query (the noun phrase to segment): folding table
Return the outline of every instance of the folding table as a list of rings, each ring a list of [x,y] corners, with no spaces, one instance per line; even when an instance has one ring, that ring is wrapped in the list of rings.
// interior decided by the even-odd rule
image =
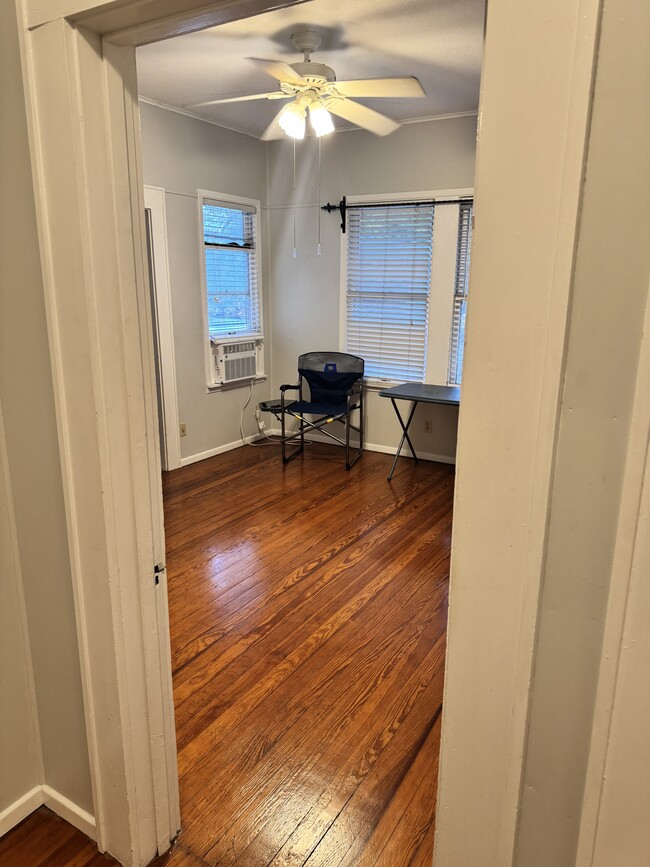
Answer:
[[[411,382],[380,391],[378,396],[390,399],[403,431],[388,478],[388,482],[392,479],[393,473],[404,442],[406,439],[416,463],[418,459],[411,441],[408,432],[416,407],[418,403],[445,404],[458,406],[460,402],[460,387],[454,386],[439,386],[415,382]],[[396,402],[399,399],[413,402],[405,424]]]

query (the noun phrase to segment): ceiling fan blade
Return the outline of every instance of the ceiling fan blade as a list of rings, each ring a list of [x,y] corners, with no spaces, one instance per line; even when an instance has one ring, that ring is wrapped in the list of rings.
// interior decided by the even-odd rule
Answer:
[[[399,78],[369,79],[360,80],[338,81],[334,83],[334,87],[341,93],[349,97],[404,98],[413,98],[424,97],[425,93],[418,79],[414,77],[403,77]]]
[[[286,134],[279,125],[279,117],[282,112],[282,108],[275,116],[271,123],[260,137],[260,140],[264,141],[268,141],[277,139],[286,138]]]
[[[273,77],[280,82],[287,82],[292,84],[307,85],[307,81],[286,63],[279,61],[256,58],[247,58],[263,71]]]
[[[275,92],[253,94],[224,98],[215,99],[189,105],[188,108],[195,108],[221,104],[263,99],[270,99],[291,98],[293,94],[287,94],[281,91]]]
[[[354,124],[370,131],[379,136],[385,136],[397,129],[400,124],[385,116],[367,107],[348,99],[339,99],[333,98],[325,101],[326,108],[332,113]]]

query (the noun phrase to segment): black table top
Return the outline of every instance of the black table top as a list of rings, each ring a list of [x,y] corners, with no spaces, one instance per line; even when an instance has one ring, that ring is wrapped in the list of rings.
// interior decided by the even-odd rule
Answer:
[[[410,382],[380,391],[379,396],[396,399],[408,400],[428,403],[458,405],[460,401],[460,387],[438,386],[424,383]]]

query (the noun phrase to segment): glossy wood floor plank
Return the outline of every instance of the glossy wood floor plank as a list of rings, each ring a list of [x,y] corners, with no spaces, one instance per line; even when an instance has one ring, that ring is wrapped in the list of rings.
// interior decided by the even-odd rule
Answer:
[[[269,692],[274,690],[282,680],[288,677],[314,653],[320,645],[330,640],[333,634],[347,622],[392,580],[397,571],[406,564],[396,558],[371,580],[368,573],[376,568],[378,560],[374,557],[372,562],[361,574],[360,578],[364,583],[362,588],[349,599],[336,597],[329,604],[321,608],[319,621],[312,615],[301,628],[295,626],[289,638],[284,640],[278,638],[275,647],[282,660],[271,669],[269,655],[265,656],[236,679],[231,687],[226,686],[215,699],[216,707],[207,706],[213,712],[206,717],[208,722],[223,715],[221,711],[225,703],[229,719],[221,719],[218,725],[219,730],[233,726]],[[408,555],[403,556],[412,561],[428,542],[427,534],[423,534],[423,538],[412,542]],[[208,743],[205,738],[205,733],[201,732],[200,738],[192,752],[203,752],[217,742],[213,739]],[[197,734],[205,717],[199,711],[190,721],[193,728],[193,741],[197,741]],[[341,590],[348,598],[358,585]],[[186,765],[184,758],[180,761],[181,773],[185,773]],[[253,689],[246,691],[248,681],[253,681]],[[191,763],[194,757],[191,753],[186,760]],[[202,699],[201,705],[205,707],[208,699]],[[227,676],[230,668],[223,673]]]
[[[337,754],[338,764],[332,766],[328,781],[321,775],[321,783],[327,783],[318,796],[309,800],[302,798],[293,815],[284,808],[282,817],[286,825],[286,839],[282,847],[269,862],[275,865],[302,864],[333,824],[360,783],[368,774],[381,753],[395,734],[419,697],[424,692],[435,675],[439,676],[444,660],[444,643],[442,639],[423,659],[419,653],[415,672],[407,669],[414,666],[412,660],[400,670],[396,670],[394,679],[385,681],[385,690],[377,693],[375,702],[365,702],[364,714],[360,717]],[[431,634],[423,634],[418,650],[428,649]],[[245,863],[245,852],[240,863]],[[392,702],[390,693],[395,694]]]
[[[244,773],[253,794],[248,804],[236,788],[233,809],[228,811],[228,832],[231,836],[239,821],[249,833],[255,821],[267,822],[275,799],[281,799],[282,821],[287,822],[287,800],[293,792],[300,792],[300,805],[306,805],[304,779],[323,781],[340,766],[341,756],[352,749],[350,743],[341,746],[342,735],[349,741],[353,734],[358,746],[374,734],[373,727],[363,716],[375,710],[374,726],[381,723],[381,707],[375,707],[383,697],[384,686],[397,688],[391,680],[400,674],[401,655],[414,654],[421,632],[407,620],[414,610],[406,609],[403,615],[407,622],[401,632],[392,634],[379,655],[376,648],[369,643],[365,650],[365,657],[356,652],[354,663],[339,671],[338,680],[323,672],[328,688],[324,696],[318,688],[310,692],[314,699],[306,705],[307,711],[317,703],[320,717],[317,724],[305,714],[284,736],[280,749],[267,754],[258,767],[250,766],[241,769],[238,777]],[[349,686],[350,680],[366,684],[366,688],[352,699]],[[292,715],[290,710],[273,728],[280,729],[286,726],[286,718]],[[309,683],[300,690],[309,694]],[[279,709],[281,713],[283,696],[279,696]],[[347,641],[339,651],[350,645]]]
[[[245,527],[248,548],[252,545],[251,533],[257,533],[270,544],[270,563],[266,560],[259,540],[255,540],[256,567],[249,576],[245,570],[243,559],[235,549],[235,556],[239,562],[239,574],[248,578],[257,594],[266,586],[264,570],[270,568],[276,571],[279,565],[285,572],[292,557],[296,558],[295,536],[303,539],[307,528],[310,542],[306,548],[303,540],[300,557],[293,573],[289,572],[285,583],[292,584],[304,578],[314,568],[313,555],[323,560],[330,556],[324,538],[318,534],[319,525],[311,514],[289,514],[288,522],[276,520],[261,529]],[[186,598],[191,600],[196,609],[190,614],[192,618],[192,630],[199,630],[210,616],[210,610],[203,604],[209,600],[205,594],[206,588],[213,596],[220,593],[222,605],[233,596],[238,605],[243,598],[242,593],[246,588],[243,577],[238,583],[229,582],[228,589],[216,582],[208,582],[200,575],[203,587],[186,593]],[[382,496],[392,501],[391,506],[383,510],[374,510],[368,519],[376,523],[385,522],[413,496],[413,491],[400,499],[380,488],[377,492],[372,492],[371,497]],[[353,532],[357,538],[364,534],[368,528],[363,521],[367,505],[358,512],[359,503],[342,496],[338,508],[358,519],[353,521]],[[332,522],[338,523],[337,513],[332,513],[333,507],[331,497],[327,512],[321,508],[321,521],[326,522],[328,536],[335,535],[334,544],[339,547],[343,547],[356,539],[347,540],[337,527],[332,531]],[[227,551],[221,550],[219,568],[222,573],[230,571],[233,565],[226,557]],[[272,542],[281,533],[284,541],[284,550],[278,554],[277,545]],[[205,551],[199,548],[198,557],[201,566],[205,559]],[[274,595],[284,592],[286,588],[273,586],[272,591]],[[179,615],[186,615],[174,599],[175,609]],[[187,574],[187,556],[184,565],[184,574]],[[318,508],[319,504],[315,499],[313,508]],[[184,617],[181,629],[186,629]],[[379,481],[377,472],[374,478]],[[307,523],[302,523],[306,517]]]
[[[352,557],[362,559],[370,548],[376,544],[376,540],[370,536],[367,540],[362,539],[372,528],[371,521],[376,525],[380,524],[383,538],[388,542],[390,538],[403,532],[401,522],[388,520],[393,513],[382,514],[384,521],[382,526],[376,517],[363,521],[363,516],[358,520],[352,519],[352,530],[343,525],[336,534],[335,544],[331,547],[328,540],[319,540],[318,550],[314,552],[312,546],[304,544],[290,552],[290,558],[281,556],[269,564],[265,573],[260,575],[259,567],[254,574],[257,594],[263,592],[261,588],[266,587],[272,575],[277,575],[279,568],[286,575],[281,582],[273,581],[267,591],[266,621],[276,610],[267,604],[281,596],[280,604],[288,605],[298,594],[302,604],[316,592],[304,582],[321,578],[321,585],[330,583],[327,576],[317,571],[319,566],[332,563],[333,557],[355,543],[360,542],[355,548]],[[223,588],[220,600],[220,607],[228,605],[227,629],[233,630],[242,619],[237,617],[237,609],[229,607],[230,589]],[[242,581],[237,584],[239,606],[251,600]],[[398,504],[403,506],[403,520],[407,521],[416,506],[409,510],[406,498],[400,498]],[[349,570],[351,563],[347,561],[342,567]],[[208,604],[208,598],[203,598],[204,604]],[[203,617],[209,616],[203,609]],[[244,611],[244,621],[248,615]],[[201,626],[201,622],[193,627]],[[199,660],[199,666],[204,662]]]
[[[156,867],[268,867],[429,867],[432,855],[444,663],[453,472],[449,466],[400,459],[392,484],[386,482],[391,456],[369,453],[347,473],[340,448],[317,445],[283,470],[275,447],[239,449],[164,475],[165,529],[183,830],[172,851],[154,861]],[[0,841],[0,865],[19,867],[112,864],[81,834],[43,808]]]
[[[83,834],[45,808],[41,807],[0,840],[0,864],[4,867],[92,867],[117,865],[116,860],[98,853],[96,845]]]

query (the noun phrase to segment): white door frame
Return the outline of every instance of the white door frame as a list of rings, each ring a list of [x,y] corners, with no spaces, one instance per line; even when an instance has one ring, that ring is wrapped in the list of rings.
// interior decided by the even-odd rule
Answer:
[[[159,187],[144,185],[144,204],[151,214],[153,285],[152,290],[155,300],[155,314],[152,321],[156,330],[159,355],[159,364],[161,415],[163,422],[162,440],[164,444],[162,457],[164,470],[172,470],[181,467],[181,453],[173,323],[173,313],[169,269],[165,201],[165,190]]]
[[[647,682],[650,648],[647,631],[649,607],[648,578],[650,567],[650,303],[646,309],[633,414],[630,432],[630,445],[625,470],[619,516],[619,530],[615,549],[600,665],[600,671],[576,863],[576,867],[601,867],[616,863],[628,865],[646,863],[650,838],[646,818],[649,799],[647,726],[650,709],[650,691]]]
[[[141,865],[167,846],[179,826],[165,581],[154,585],[153,566],[163,555],[149,305],[144,269],[143,218],[134,45],[293,4],[288,0],[228,0],[208,6],[195,0],[16,0],[24,17],[23,42],[30,137],[78,625],[98,842],[125,864]],[[442,751],[437,846],[439,867],[475,863],[508,867],[513,861],[537,617],[575,241],[601,0],[551,0],[542,6],[491,0],[479,135],[472,287],[459,451],[459,496],[455,514],[449,661]],[[493,267],[515,213],[520,243],[512,263],[513,279],[505,286]],[[502,490],[494,511],[481,510],[475,490]],[[475,859],[465,857],[469,827],[477,846]],[[479,714],[468,716],[463,696],[470,692]],[[507,463],[494,459],[508,442]],[[512,491],[527,493],[525,509]],[[511,364],[518,350],[526,364]]]

